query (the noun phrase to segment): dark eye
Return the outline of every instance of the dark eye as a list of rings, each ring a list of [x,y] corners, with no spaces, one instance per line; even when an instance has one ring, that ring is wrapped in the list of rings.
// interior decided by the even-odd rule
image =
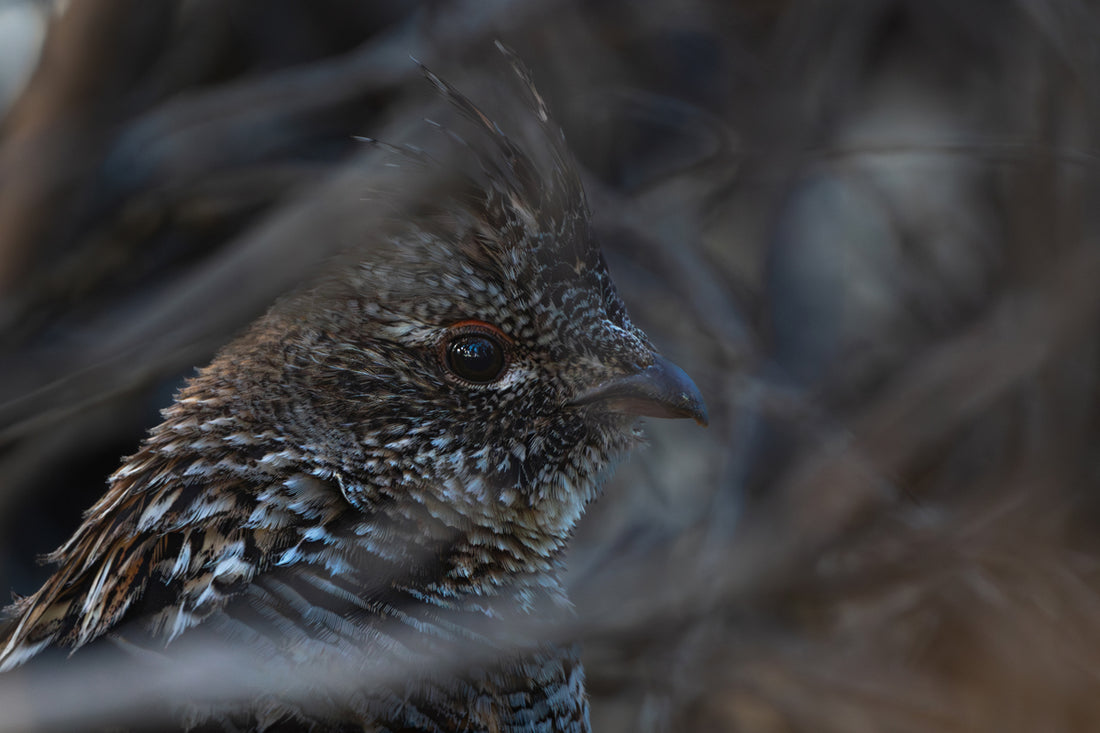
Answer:
[[[471,383],[484,384],[494,381],[503,373],[506,365],[506,351],[503,334],[488,324],[471,324],[467,322],[451,328],[452,333],[445,343],[443,356],[447,368],[458,377]]]

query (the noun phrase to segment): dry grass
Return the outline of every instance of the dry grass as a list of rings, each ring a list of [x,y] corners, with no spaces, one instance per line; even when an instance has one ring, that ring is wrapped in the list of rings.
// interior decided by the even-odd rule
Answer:
[[[378,217],[362,201],[386,173],[352,135],[417,142],[433,99],[409,55],[474,88],[501,72],[490,43],[499,36],[530,65],[579,156],[612,270],[635,319],[700,383],[713,415],[711,429],[654,423],[651,446],[621,469],[578,533],[572,563],[578,624],[552,632],[585,640],[595,728],[600,731],[1089,731],[1100,729],[1100,586],[1097,346],[1100,287],[1098,9],[1093,2],[890,0],[855,2],[443,2],[410,15],[396,2],[74,2],[51,29],[42,66],[0,127],[0,585],[30,592],[42,575],[28,560],[64,540],[122,453],[131,451],[183,375],[327,255],[369,234]],[[133,705],[133,690],[115,686],[78,699],[51,721],[63,730],[95,701],[110,716]],[[28,694],[0,684],[0,730],[20,727],[14,701]]]

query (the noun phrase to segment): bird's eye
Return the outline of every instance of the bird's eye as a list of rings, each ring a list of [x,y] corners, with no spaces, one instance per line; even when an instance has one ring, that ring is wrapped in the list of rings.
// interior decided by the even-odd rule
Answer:
[[[479,322],[464,322],[451,327],[443,348],[443,359],[446,366],[454,375],[468,382],[476,384],[486,384],[494,381],[503,373],[507,363],[506,337],[497,329],[487,324]]]

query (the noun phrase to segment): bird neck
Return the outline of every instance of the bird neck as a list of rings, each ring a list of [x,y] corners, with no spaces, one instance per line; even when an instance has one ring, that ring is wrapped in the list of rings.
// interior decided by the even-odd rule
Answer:
[[[568,606],[561,580],[568,532],[557,534],[539,528],[534,519],[507,512],[469,512],[460,504],[444,501],[429,487],[410,487],[398,498],[378,502],[370,513],[354,515],[350,523],[355,540],[348,545],[357,557],[374,556],[390,566],[384,569],[404,578],[414,578],[420,599],[447,607],[502,605],[529,611],[546,602],[562,607]],[[378,574],[377,567],[368,571]]]

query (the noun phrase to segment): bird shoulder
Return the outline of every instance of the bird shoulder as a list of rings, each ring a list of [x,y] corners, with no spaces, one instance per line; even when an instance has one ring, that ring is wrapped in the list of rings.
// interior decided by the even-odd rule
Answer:
[[[303,512],[316,518],[339,511],[328,484],[312,477],[293,476],[258,489],[243,478],[224,477],[212,486],[208,476],[188,476],[187,470],[156,455],[148,445],[114,474],[109,492],[88,511],[82,525],[68,542],[45,558],[58,566],[39,591],[14,603],[8,610],[11,620],[0,636],[0,671],[15,667],[50,644],[79,648],[130,619],[139,620],[153,636],[167,642],[210,615],[249,583],[255,574],[273,565],[279,552],[299,539],[295,527]]]

